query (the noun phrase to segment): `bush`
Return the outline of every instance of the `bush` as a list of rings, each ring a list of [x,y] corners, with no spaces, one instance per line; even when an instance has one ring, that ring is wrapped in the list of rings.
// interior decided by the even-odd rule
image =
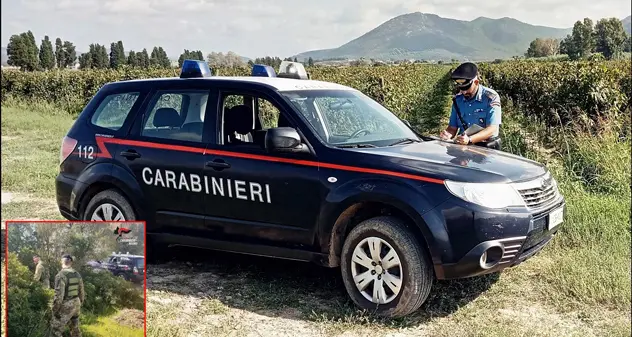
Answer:
[[[52,289],[43,289],[39,283],[33,281],[33,275],[26,266],[19,262],[15,254],[9,253],[8,260],[8,319],[8,337],[14,336],[18,337],[25,336],[43,336],[48,328],[48,323],[51,316],[49,305],[52,301],[54,293]]]
[[[108,315],[114,313],[117,309],[128,308],[143,310],[144,304],[144,299],[143,290],[138,288],[130,282],[114,276],[110,273],[106,271],[96,273],[88,268],[84,268],[81,273],[84,282],[84,286],[86,295],[82,310],[86,311],[95,315]]]
[[[629,62],[619,61],[608,61],[604,62],[588,61],[571,62],[567,61],[551,62],[516,61],[497,64],[484,64],[480,67],[484,83],[492,87],[515,104],[520,106],[522,111],[535,116],[550,126],[570,126],[587,131],[598,131],[611,121],[618,119],[621,114],[630,114],[630,83],[632,76]]]

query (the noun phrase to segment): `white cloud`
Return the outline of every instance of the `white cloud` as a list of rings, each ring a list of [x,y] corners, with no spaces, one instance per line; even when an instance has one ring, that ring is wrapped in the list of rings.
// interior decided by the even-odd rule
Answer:
[[[276,0],[266,2],[254,2],[250,0],[14,0],[2,2],[2,45],[6,45],[10,36],[30,28],[39,40],[48,34],[53,39],[58,36],[74,42],[80,51],[85,51],[90,43],[108,44],[122,39],[127,50],[151,49],[156,45],[163,46],[170,56],[175,58],[185,49],[200,49],[204,52],[232,50],[242,55],[253,57],[267,55],[277,55],[283,57],[306,50],[336,47],[357,37],[397,15],[418,11],[454,19],[471,20],[481,16],[493,18],[512,17],[527,23],[557,27],[571,27],[575,21],[588,17],[594,20],[604,17],[624,17],[630,14],[631,6],[628,0],[604,0],[600,1],[578,0],[523,0],[508,2],[500,0],[472,3],[455,0],[325,0],[314,1]]]

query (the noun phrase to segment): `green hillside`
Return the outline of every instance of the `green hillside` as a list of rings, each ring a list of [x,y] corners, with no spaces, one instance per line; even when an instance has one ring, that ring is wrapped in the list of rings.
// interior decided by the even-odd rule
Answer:
[[[465,21],[440,17],[436,15],[417,12],[395,17],[363,35],[337,48],[304,52],[295,56],[301,59],[312,57],[314,59],[354,58],[399,59],[458,59],[487,60],[510,57],[523,54],[531,41],[538,37],[562,38],[571,32],[572,28],[562,29],[531,25],[511,18],[492,19],[483,17],[470,21]]]

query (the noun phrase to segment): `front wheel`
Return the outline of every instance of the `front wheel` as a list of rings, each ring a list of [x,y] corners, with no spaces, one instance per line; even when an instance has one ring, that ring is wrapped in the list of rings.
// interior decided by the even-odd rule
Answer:
[[[355,304],[362,309],[373,311],[380,315],[390,317],[399,317],[407,315],[415,311],[422,305],[429,295],[434,277],[432,269],[432,263],[421,245],[414,237],[413,233],[407,229],[405,224],[396,218],[386,216],[369,219],[361,223],[352,230],[347,237],[343,246],[341,260],[341,271],[346,290]]]

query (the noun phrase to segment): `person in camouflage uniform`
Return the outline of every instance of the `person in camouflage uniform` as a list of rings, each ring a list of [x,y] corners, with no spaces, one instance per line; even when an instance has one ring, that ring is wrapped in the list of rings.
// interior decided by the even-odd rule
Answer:
[[[33,256],[33,260],[36,265],[34,277],[34,280],[41,283],[44,289],[50,289],[50,275],[49,268],[44,263],[38,255]]]
[[[72,264],[73,258],[69,255],[64,255],[61,260],[62,268],[55,278],[55,293],[52,310],[51,331],[51,336],[57,337],[61,337],[66,325],[69,325],[72,337],[80,337],[79,320],[80,310],[85,297],[83,282],[80,274],[72,268]]]

